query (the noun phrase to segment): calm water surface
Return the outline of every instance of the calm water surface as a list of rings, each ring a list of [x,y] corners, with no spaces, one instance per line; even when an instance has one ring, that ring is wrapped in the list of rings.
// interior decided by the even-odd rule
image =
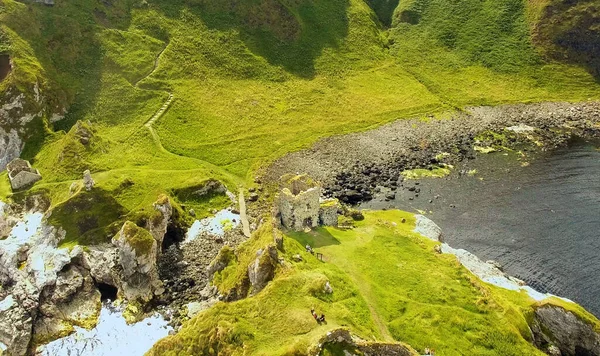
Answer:
[[[443,229],[446,240],[451,246],[470,250],[483,260],[493,259],[500,262],[508,273],[524,280],[533,287],[543,292],[550,292],[576,301],[600,318],[600,155],[600,142],[578,142],[567,148],[539,154],[534,158],[526,157],[519,160],[516,154],[507,155],[500,153],[484,155],[457,168],[456,171],[477,169],[475,176],[455,174],[445,179],[422,179],[418,187],[421,191],[418,197],[406,190],[398,193],[396,200],[388,202],[381,199],[361,205],[365,208],[398,208],[411,211],[423,210]],[[529,162],[528,166],[522,167],[522,162]],[[409,186],[415,183],[405,183]]]

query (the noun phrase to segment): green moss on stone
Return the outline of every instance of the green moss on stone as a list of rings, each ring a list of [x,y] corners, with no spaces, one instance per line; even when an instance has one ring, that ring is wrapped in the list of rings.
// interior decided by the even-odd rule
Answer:
[[[145,255],[149,253],[156,242],[153,237],[146,229],[139,227],[134,223],[130,221],[126,221],[124,224],[122,229],[123,233],[122,237],[124,237],[129,245],[133,248],[137,255]]]

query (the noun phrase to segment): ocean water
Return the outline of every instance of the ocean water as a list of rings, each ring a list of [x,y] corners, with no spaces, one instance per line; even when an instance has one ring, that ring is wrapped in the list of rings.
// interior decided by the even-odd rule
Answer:
[[[578,302],[600,318],[600,155],[600,142],[583,142],[579,141],[566,148],[525,157],[515,154],[494,153],[481,156],[458,167],[453,175],[442,179],[424,179],[419,181],[420,194],[416,198],[413,192],[403,191],[398,193],[395,200],[387,202],[380,198],[360,206],[364,208],[398,208],[410,211],[423,211],[443,229],[445,241],[453,247],[466,249],[484,260],[492,259],[501,263],[509,274],[522,279],[537,290],[558,295]],[[474,175],[457,174],[461,171],[477,170]],[[404,183],[409,186],[415,183]]]

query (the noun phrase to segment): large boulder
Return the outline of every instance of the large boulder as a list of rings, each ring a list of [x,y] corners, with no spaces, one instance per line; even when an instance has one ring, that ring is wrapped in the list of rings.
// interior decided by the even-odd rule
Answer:
[[[162,284],[158,276],[157,265],[157,242],[153,236],[147,230],[137,226],[133,222],[127,221],[111,242],[118,248],[119,267],[123,270],[119,277],[119,290],[127,300],[134,301],[147,302],[151,300],[153,296],[162,294],[164,291]]]
[[[547,351],[557,347],[563,356],[574,356],[579,355],[600,356],[600,334],[589,324],[582,320],[573,313],[555,305],[546,304],[536,308],[534,314],[534,318],[531,327],[534,337],[534,341],[537,347]]]
[[[117,267],[118,263],[118,249],[114,246],[110,244],[100,244],[102,245],[89,246],[84,253],[81,264],[83,266],[90,271],[90,274],[96,282],[116,287],[118,285],[117,281],[119,280],[119,272]]]

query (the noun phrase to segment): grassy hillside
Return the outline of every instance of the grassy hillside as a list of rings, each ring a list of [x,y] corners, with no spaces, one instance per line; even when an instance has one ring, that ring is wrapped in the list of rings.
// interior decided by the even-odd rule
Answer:
[[[57,1],[55,6],[9,0],[0,0],[0,55],[9,55],[14,68],[0,84],[0,103],[12,89],[33,97],[36,82],[47,105],[26,143],[22,157],[30,160],[44,178],[29,191],[12,194],[5,173],[0,173],[0,199],[9,199],[40,191],[52,198],[53,222],[67,229],[66,244],[93,244],[105,240],[126,220],[137,222],[152,211],[151,205],[162,192],[170,195],[177,210],[183,204],[194,207],[199,218],[228,203],[224,194],[192,195],[211,179],[219,179],[233,191],[249,185],[259,168],[290,151],[308,147],[321,137],[363,130],[399,119],[456,110],[472,105],[544,101],[577,101],[599,99],[597,6],[591,1],[571,2],[560,0],[404,0],[106,0]],[[524,295],[499,290],[476,281],[450,257],[432,254],[432,244],[411,233],[412,217],[398,212],[373,213],[353,231],[325,229],[312,234],[297,234],[286,238],[285,259],[299,252],[305,260],[282,267],[275,281],[256,297],[229,304],[220,304],[188,323],[181,333],[156,345],[155,355],[231,351],[261,354],[305,352],[328,330],[345,326],[367,340],[401,340],[421,349],[428,345],[444,355],[473,354],[536,355],[524,326],[533,302]],[[271,231],[263,230],[238,252],[239,260],[216,277],[221,289],[231,288],[245,271],[256,250],[272,240]],[[97,187],[89,193],[79,190],[84,169],[90,169]],[[308,240],[327,256],[324,264],[302,251]],[[328,315],[328,325],[316,325],[309,314],[311,305]],[[333,295],[322,294],[321,286],[328,279],[336,289]],[[65,118],[55,122],[50,118],[65,109]],[[398,223],[403,216],[409,223]]]
[[[356,223],[356,228],[346,231],[333,228],[320,229],[311,233],[294,233],[284,238],[285,265],[279,268],[276,279],[256,296],[233,303],[220,303],[189,321],[177,335],[168,337],[155,345],[149,355],[221,354],[306,354],[326,332],[345,326],[365,340],[402,341],[421,351],[428,346],[435,349],[439,355],[544,355],[530,343],[530,334],[527,322],[535,302],[524,293],[502,290],[479,281],[458,263],[454,256],[436,254],[433,249],[435,243],[413,233],[414,217],[408,213],[397,211],[367,212],[365,220]],[[253,251],[273,241],[271,231],[262,230],[237,253],[240,259],[254,255]],[[327,324],[318,325],[310,314],[311,307],[327,315]],[[324,263],[303,249],[307,242],[324,255]],[[233,271],[247,267],[241,260],[222,271],[227,276],[234,276]],[[335,292],[329,294],[323,293],[323,285],[329,280]],[[217,286],[224,287],[232,281],[217,277]],[[302,256],[303,262],[293,262],[292,257],[295,253]],[[584,318],[589,316],[579,311]]]
[[[571,7],[564,16],[548,6],[568,6],[552,2],[525,2],[518,0],[484,1],[415,0],[399,3],[386,0],[290,0],[240,1],[168,0],[58,1],[54,7],[4,0],[0,4],[1,52],[9,55],[15,66],[0,86],[4,92],[15,86],[29,95],[36,81],[49,108],[35,128],[22,153],[44,176],[31,192],[43,191],[52,198],[54,207],[69,199],[68,188],[89,168],[99,187],[113,195],[116,204],[128,215],[149,207],[158,195],[199,186],[212,177],[221,180],[233,190],[248,184],[258,168],[288,152],[309,146],[321,137],[363,130],[398,119],[458,109],[471,105],[552,100],[586,100],[600,97],[600,87],[586,65],[580,67],[577,55],[558,63],[555,46],[566,45],[559,39],[574,31],[589,32],[592,51],[595,30],[586,16],[594,4]],[[78,121],[86,123],[93,132],[92,144],[81,144],[73,126]],[[65,119],[51,123],[51,114],[65,108]],[[9,194],[8,181],[2,178],[0,188],[4,200]],[[568,25],[554,26],[556,15],[569,17]],[[591,56],[584,47],[581,57]],[[567,48],[582,49],[576,43]]]

